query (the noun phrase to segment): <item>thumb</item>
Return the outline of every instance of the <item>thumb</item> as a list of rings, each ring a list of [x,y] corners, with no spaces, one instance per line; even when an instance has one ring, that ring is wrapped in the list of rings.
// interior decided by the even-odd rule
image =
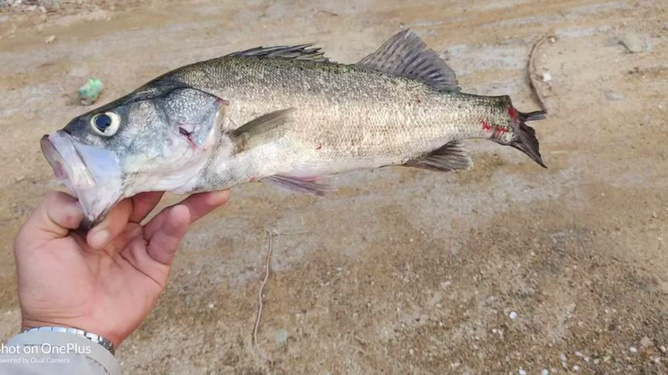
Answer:
[[[47,241],[60,238],[67,236],[70,230],[77,229],[83,219],[84,215],[77,200],[73,197],[63,192],[49,192],[41,203],[33,212],[21,229],[17,238],[17,242],[23,239],[34,241]]]

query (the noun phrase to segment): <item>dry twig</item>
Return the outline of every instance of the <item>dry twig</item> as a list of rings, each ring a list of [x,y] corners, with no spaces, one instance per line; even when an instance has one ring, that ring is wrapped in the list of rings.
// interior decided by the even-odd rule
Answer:
[[[272,253],[273,249],[273,240],[274,234],[267,232],[269,245],[268,248],[268,253],[266,258],[265,269],[265,276],[261,284],[258,294],[258,300],[259,304],[257,316],[253,330],[253,335],[252,339],[253,343],[253,346],[259,355],[266,361],[273,364],[273,361],[264,351],[258,344],[257,335],[259,328],[262,316],[263,308],[263,299],[264,289],[267,282],[270,276],[271,270],[271,265],[270,267]]]
[[[528,63],[528,73],[530,85],[532,91],[536,97],[538,103],[542,110],[547,111],[544,97],[538,88],[536,80],[537,74],[535,63],[537,52],[542,45],[548,40],[549,40],[555,37],[549,34],[545,35],[536,41],[533,46],[530,53]]]

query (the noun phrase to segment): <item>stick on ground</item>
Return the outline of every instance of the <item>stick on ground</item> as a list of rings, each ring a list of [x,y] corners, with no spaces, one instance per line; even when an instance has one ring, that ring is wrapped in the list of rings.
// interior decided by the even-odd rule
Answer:
[[[547,111],[544,97],[538,88],[536,80],[537,74],[535,63],[536,56],[539,49],[546,41],[555,37],[549,34],[543,36],[535,42],[531,50],[529,57],[527,70],[531,89],[535,96],[537,100],[539,105],[543,111]]]
[[[258,343],[257,336],[262,316],[263,308],[263,299],[264,289],[267,282],[270,276],[271,270],[271,265],[270,267],[272,253],[273,249],[273,237],[274,235],[268,232],[268,253],[266,257],[265,270],[265,276],[261,284],[258,294],[258,300],[259,304],[257,316],[253,330],[253,335],[252,339],[253,343],[253,346],[258,354],[266,361],[273,364],[273,360],[264,352]]]

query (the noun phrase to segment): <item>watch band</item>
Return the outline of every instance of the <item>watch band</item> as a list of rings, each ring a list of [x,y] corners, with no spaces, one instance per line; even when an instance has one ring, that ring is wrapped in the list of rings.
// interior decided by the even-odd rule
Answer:
[[[115,355],[115,350],[112,342],[109,340],[99,335],[79,329],[66,327],[29,327],[21,329],[20,333],[32,332],[39,331],[59,332],[72,334],[84,337],[100,345],[109,351],[113,355]]]

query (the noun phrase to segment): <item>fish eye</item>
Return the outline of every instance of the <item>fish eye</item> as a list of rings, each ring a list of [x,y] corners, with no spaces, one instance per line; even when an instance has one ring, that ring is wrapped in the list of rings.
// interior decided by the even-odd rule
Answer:
[[[91,118],[90,124],[92,129],[97,133],[104,136],[110,136],[114,135],[117,131],[119,127],[120,123],[120,117],[114,112],[109,111],[103,113],[97,114]]]

